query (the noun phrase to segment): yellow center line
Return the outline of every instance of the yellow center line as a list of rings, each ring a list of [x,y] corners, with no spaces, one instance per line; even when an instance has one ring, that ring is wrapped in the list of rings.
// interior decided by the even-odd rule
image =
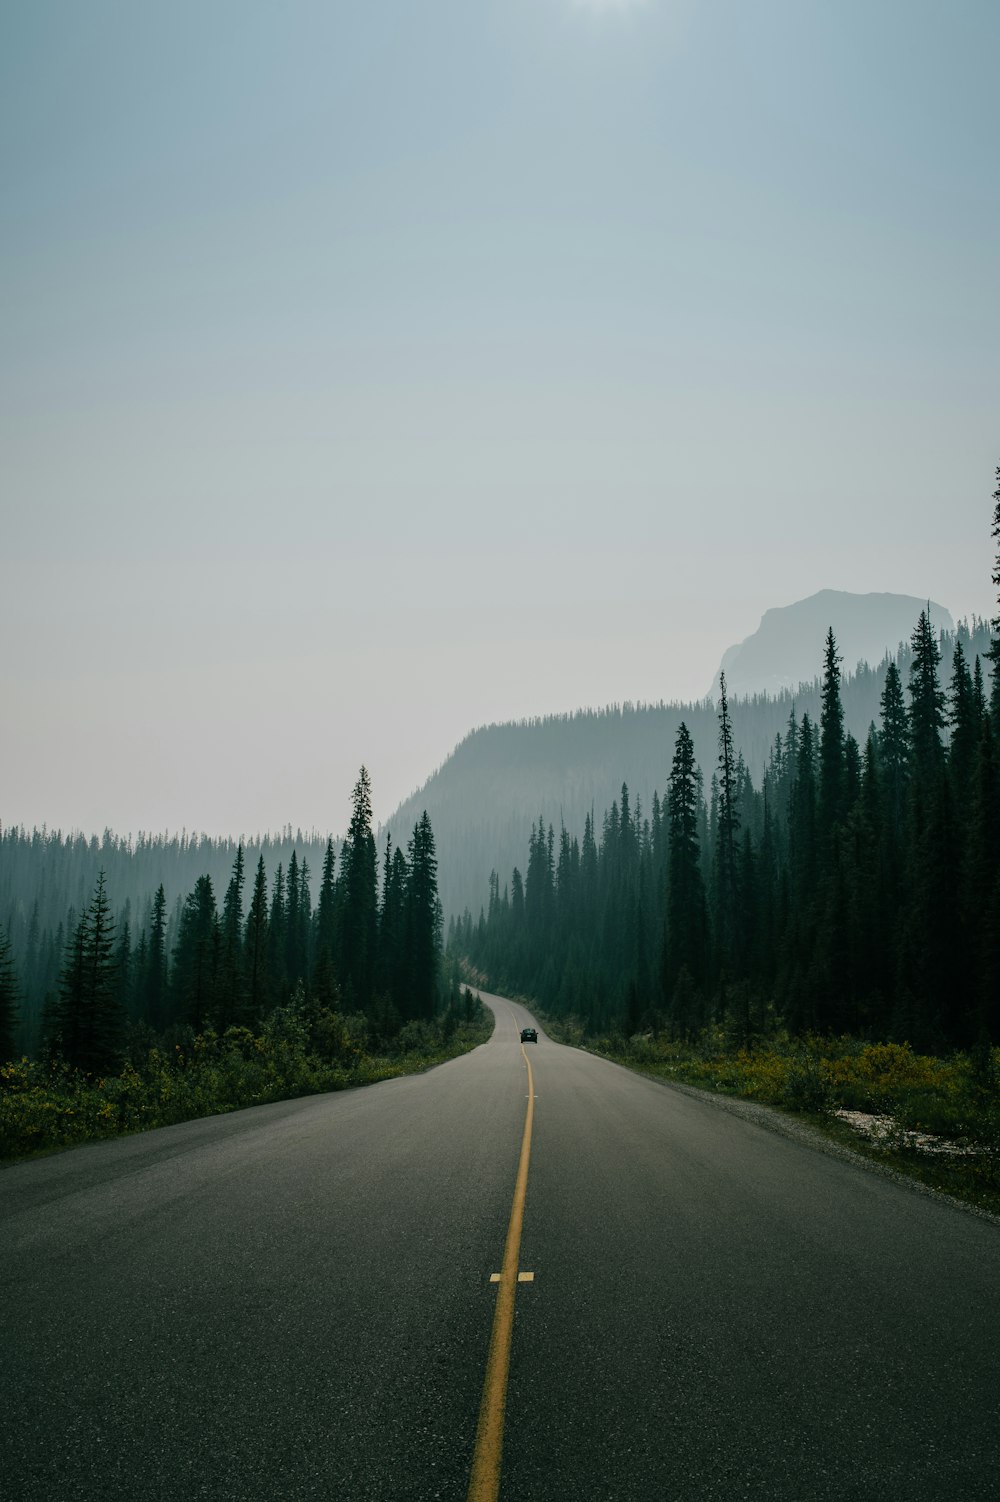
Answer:
[[[496,1502],[499,1494],[506,1398],[516,1293],[518,1282],[518,1265],[530,1155],[534,1104],[532,1067],[522,1044],[521,1050],[528,1073],[528,1100],[517,1176],[501,1271],[498,1282],[497,1299],[485,1374],[467,1502]]]

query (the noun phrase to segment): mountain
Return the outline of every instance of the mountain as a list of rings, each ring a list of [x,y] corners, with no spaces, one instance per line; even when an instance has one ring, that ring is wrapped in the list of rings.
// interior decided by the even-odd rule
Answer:
[[[756,632],[724,653],[719,670],[725,672],[729,697],[744,697],[760,694],[774,695],[812,681],[818,673],[827,629],[833,628],[845,669],[851,672],[860,661],[876,665],[888,652],[894,656],[900,644],[908,640],[920,612],[929,606],[931,622],[940,631],[954,632],[953,616],[941,605],[911,596],[886,593],[857,594],[827,589],[787,606],[767,610]],[[719,675],[717,671],[710,693],[712,700],[718,699]]]
[[[598,825],[627,781],[633,810],[638,802],[648,817],[654,791],[665,792],[679,723],[687,722],[707,792],[716,767],[718,723],[714,704],[708,699],[695,703],[626,704],[527,721],[485,726],[471,732],[426,783],[401,806],[380,831],[380,856],[384,853],[386,836],[405,847],[424,808],[430,816],[437,844],[440,894],[445,914],[460,914],[467,906],[476,916],[487,899],[489,872],[495,868],[503,888],[516,864],[524,873],[530,829],[540,816],[558,832],[562,821],[572,836],[581,837],[586,815],[593,811]],[[793,674],[806,679],[797,690],[730,700],[735,742],[758,786],[777,733],[784,734],[793,706],[799,721],[805,712],[818,724],[821,708],[819,686],[823,641],[829,621],[810,629],[808,665]],[[876,666],[860,665],[844,679],[845,726],[862,744],[872,721],[877,722],[888,657],[881,642],[874,652]],[[969,663],[989,649],[990,635],[984,622],[942,634],[941,682],[949,684],[955,640],[961,639]],[[912,617],[901,633],[905,644],[893,653],[906,684],[910,665],[909,635],[925,602],[914,600]]]

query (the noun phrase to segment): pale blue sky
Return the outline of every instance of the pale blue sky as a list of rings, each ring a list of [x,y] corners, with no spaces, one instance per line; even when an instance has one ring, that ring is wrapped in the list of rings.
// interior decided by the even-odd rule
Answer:
[[[2,469],[0,819],[101,828],[196,827],[231,833],[290,822],[341,830],[357,764],[370,765],[382,816],[477,722],[621,699],[702,695],[726,646],[753,631],[763,610],[827,587],[929,594],[958,614],[990,611],[990,495],[1000,450],[1000,144],[995,103],[1000,6],[982,3],[511,0],[278,4],[7,1],[0,9],[0,433]]]

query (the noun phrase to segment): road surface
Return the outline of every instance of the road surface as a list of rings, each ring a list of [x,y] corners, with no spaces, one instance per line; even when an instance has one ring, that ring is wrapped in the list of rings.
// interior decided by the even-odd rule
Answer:
[[[6,1502],[104,1499],[395,1502],[467,1498],[498,1285],[524,1140],[529,1076],[517,1029],[533,1019],[521,1006],[490,997],[498,1022],[490,1044],[421,1076],[194,1122],[14,1166],[0,1172],[0,1492]],[[527,1045],[534,1083],[533,1124],[517,1271],[534,1275],[516,1289],[499,1496],[506,1502],[684,1502],[688,1499],[904,1500],[1000,1497],[1000,1228],[911,1189],[545,1037],[536,1046]]]

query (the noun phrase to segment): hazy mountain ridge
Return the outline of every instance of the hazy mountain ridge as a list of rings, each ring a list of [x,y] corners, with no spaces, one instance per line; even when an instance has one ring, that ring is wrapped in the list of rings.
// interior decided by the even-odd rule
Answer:
[[[540,816],[558,830],[563,821],[572,835],[581,835],[586,814],[593,811],[599,822],[625,783],[648,815],[654,791],[664,794],[677,731],[682,720],[688,725],[707,789],[716,766],[718,725],[715,704],[709,698],[695,703],[626,704],[533,720],[483,726],[470,733],[424,785],[407,799],[379,831],[380,852],[387,832],[404,845],[423,809],[427,809],[435,834],[439,864],[439,891],[446,915],[469,907],[476,913],[487,897],[489,871],[496,869],[504,886],[515,864],[523,871],[531,826]],[[784,733],[792,709],[818,722],[821,708],[819,681],[825,626],[815,649],[814,679],[774,695],[733,696],[731,703],[735,742],[758,785],[777,733]],[[872,721],[877,723],[889,652],[874,668],[864,663],[844,678],[845,728],[863,743]],[[951,675],[954,643],[961,638],[969,664],[988,649],[991,637],[984,622],[942,633],[941,682],[946,687]],[[908,639],[892,654],[906,684],[911,657]]]
[[[710,698],[718,700],[720,672],[725,671],[729,697],[744,697],[755,694],[776,695],[814,680],[827,630],[833,628],[846,671],[853,672],[860,663],[875,664],[907,642],[921,610],[928,609],[931,622],[937,631],[955,632],[955,624],[950,612],[938,603],[911,596],[888,593],[861,594],[825,589],[803,600],[766,610],[756,631],[725,651],[710,691]]]
[[[489,872],[495,868],[504,884],[514,865],[524,866],[530,828],[539,817],[578,836],[589,811],[600,820],[627,781],[633,799],[648,815],[654,790],[664,793],[680,720],[687,722],[707,788],[717,761],[717,721],[714,704],[708,699],[694,703],[624,704],[525,721],[488,725],[472,731],[378,831],[380,866],[388,836],[404,849],[424,808],[429,812],[437,846],[440,897],[447,915],[469,907],[476,913],[487,896]],[[224,892],[235,856],[237,840],[189,836],[89,837],[0,827],[0,924],[7,925],[19,964],[48,936],[52,985],[62,956],[54,928],[69,907],[83,909],[103,867],[116,916],[129,919],[134,940],[148,925],[151,899],[161,881],[166,888],[169,917],[168,943],[174,943],[182,902],[200,875],[210,873],[218,899]],[[735,741],[758,784],[776,734],[784,732],[791,711],[820,718],[819,680],[816,676],[794,692],[732,698]],[[270,888],[279,861],[287,868],[293,848],[308,861],[315,899],[326,841],[326,835],[287,828],[278,834],[246,840],[246,870],[251,874],[263,853]],[[860,741],[878,715],[886,660],[847,675],[843,694],[846,726]],[[945,635],[941,677],[948,683],[954,640],[962,638],[969,662],[989,648],[989,632],[982,621]],[[909,664],[909,644],[895,654],[905,681]],[[814,675],[819,673],[824,628],[815,647]],[[37,933],[31,918],[38,901]]]

